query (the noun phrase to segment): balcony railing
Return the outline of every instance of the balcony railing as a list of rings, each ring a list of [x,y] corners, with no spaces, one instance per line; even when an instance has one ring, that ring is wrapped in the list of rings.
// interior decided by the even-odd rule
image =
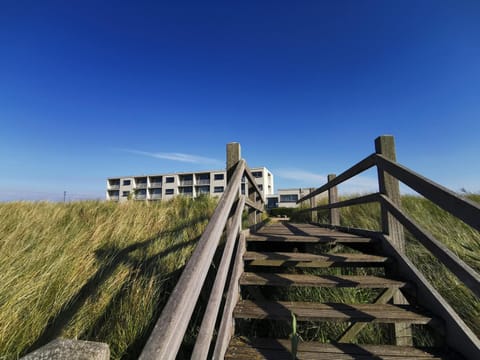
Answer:
[[[180,186],[192,186],[193,184],[193,180],[181,180],[180,182]]]
[[[153,188],[161,188],[162,186],[162,182],[150,182],[150,187]]]
[[[146,195],[144,194],[138,194],[135,196],[135,200],[146,200]]]
[[[141,189],[143,189],[147,187],[147,183],[145,182],[146,183],[141,182],[143,183],[136,183],[136,188]]]
[[[210,179],[197,179],[196,182],[197,185],[209,185],[210,183]]]
[[[162,195],[160,194],[150,194],[150,199],[154,200],[158,200],[162,199]]]
[[[109,200],[114,201],[119,201],[119,196],[117,195],[115,196],[109,196]]]
[[[119,190],[120,186],[120,184],[112,184],[114,185],[109,184],[108,187],[109,190]]]

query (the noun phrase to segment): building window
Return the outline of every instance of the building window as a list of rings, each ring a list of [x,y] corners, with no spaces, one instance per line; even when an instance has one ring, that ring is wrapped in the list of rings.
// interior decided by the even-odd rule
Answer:
[[[166,177],[165,182],[168,183],[174,183],[174,177]]]
[[[197,187],[197,194],[209,194],[210,192],[210,186],[201,186]]]
[[[263,175],[261,171],[255,171],[251,173],[253,174],[252,175],[256,178],[261,178]]]
[[[278,197],[269,197],[271,198],[267,198],[267,208],[274,208],[278,207]]]
[[[214,193],[220,193],[224,192],[224,187],[222,186],[215,186],[214,189]]]
[[[166,189],[165,192],[166,195],[173,195],[174,193],[174,189]]]
[[[244,195],[245,195],[245,184],[241,184],[241,194]]]
[[[296,202],[298,199],[298,195],[296,194],[287,194],[285,195],[280,195],[280,202]]]
[[[128,186],[131,185],[131,180],[123,180],[123,184],[124,186]]]
[[[122,194],[123,197],[128,197],[130,193],[130,191],[123,191]]]
[[[224,180],[224,174],[215,174],[214,176],[214,180]],[[222,191],[223,193],[223,190]]]
[[[259,191],[263,191],[263,185],[262,184],[258,184],[258,188],[261,190]]]
[[[160,194],[162,193],[162,189],[160,188],[153,188],[155,189],[151,189],[150,192],[152,194]],[[173,190],[172,188],[171,190]]]

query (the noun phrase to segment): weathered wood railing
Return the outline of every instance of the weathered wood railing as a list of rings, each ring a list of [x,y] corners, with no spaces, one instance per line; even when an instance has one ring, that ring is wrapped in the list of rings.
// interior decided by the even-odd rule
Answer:
[[[209,356],[215,326],[219,314],[221,302],[230,268],[233,264],[228,290],[226,294],[227,298],[222,313],[218,334],[214,346],[212,358],[217,359],[222,359],[229,343],[233,329],[233,309],[239,295],[239,277],[243,268],[242,256],[244,249],[245,234],[241,231],[242,221],[242,215],[246,205],[250,208],[251,225],[255,225],[258,212],[263,212],[264,198],[256,182],[245,161],[240,157],[240,145],[236,143],[227,144],[227,186],[209,222],[168,301],[163,310],[140,356],[141,359],[175,359],[182,343],[187,328],[222,236],[226,238],[225,245],[214,283],[193,352],[192,359],[205,359]],[[249,185],[243,196],[241,189],[241,183],[244,175]]]
[[[396,162],[394,140],[392,136],[381,136],[375,140],[376,152],[337,176],[329,174],[327,183],[297,201],[303,203],[309,200],[310,207],[303,210],[312,214],[312,221],[316,222],[318,210],[329,210],[329,223],[319,225],[362,235],[374,236],[382,240],[383,251],[395,258],[399,273],[417,285],[417,301],[442,317],[446,323],[446,343],[457,349],[462,349],[464,354],[477,354],[480,346],[479,340],[452,308],[430,284],[405,255],[404,227],[468,288],[478,297],[480,297],[480,275],[422,227],[401,209],[399,181],[405,184],[415,191],[478,231],[480,231],[480,206],[464,198],[405,167]],[[382,232],[367,231],[340,226],[340,216],[338,209],[343,207],[369,203],[380,202]],[[336,186],[373,167],[377,167],[379,188],[379,192],[338,202]],[[315,206],[315,197],[328,191],[328,205]]]

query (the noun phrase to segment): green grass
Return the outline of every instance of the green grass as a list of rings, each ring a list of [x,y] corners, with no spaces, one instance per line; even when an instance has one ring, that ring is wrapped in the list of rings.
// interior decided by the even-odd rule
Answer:
[[[113,359],[136,358],[170,293],[182,268],[188,259],[216,204],[216,200],[206,197],[194,199],[178,197],[171,201],[150,203],[132,202],[122,204],[99,202],[81,202],[66,204],[40,202],[0,203],[0,319],[0,354],[8,359],[14,359],[58,336],[105,342],[109,344]]]

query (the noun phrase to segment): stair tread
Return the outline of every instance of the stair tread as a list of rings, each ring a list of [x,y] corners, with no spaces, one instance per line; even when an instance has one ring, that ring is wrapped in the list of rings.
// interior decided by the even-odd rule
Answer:
[[[290,274],[278,273],[260,273],[246,272],[241,275],[240,282],[241,285],[281,286],[287,287],[292,286],[327,287],[344,287],[367,288],[386,288],[390,287],[401,288],[407,286],[406,282],[375,276],[355,276],[333,275]]]
[[[234,311],[234,316],[238,318],[273,319],[274,320],[290,320],[292,311],[296,316],[298,321],[337,321],[360,322],[376,322],[389,323],[406,322],[416,324],[425,324],[438,325],[438,320],[415,307],[408,305],[374,304],[354,304],[332,303],[295,302],[283,301],[262,301],[240,300],[237,304]]]
[[[447,359],[440,349],[434,348],[418,348],[407,346],[381,345],[363,345],[336,343],[338,344],[327,344],[316,342],[302,342],[298,343],[297,359],[301,360],[320,359],[318,360],[335,359],[341,360],[358,359],[386,359],[390,360],[409,359]],[[291,341],[286,339],[248,339],[233,338],[230,343],[225,358],[228,359],[264,359],[287,360],[292,359],[291,350]]]
[[[377,241],[371,238],[355,236],[356,235],[340,234],[333,234],[311,235],[292,235],[286,234],[264,233],[257,233],[247,236],[247,242],[278,242],[311,243],[340,244],[363,243],[373,243]]]
[[[319,267],[342,266],[355,266],[360,265],[377,266],[381,266],[390,260],[388,257],[379,256],[359,253],[316,254],[297,252],[265,252],[247,251],[244,255],[244,261],[253,261],[249,265],[268,266],[280,266],[284,265],[302,267]]]

